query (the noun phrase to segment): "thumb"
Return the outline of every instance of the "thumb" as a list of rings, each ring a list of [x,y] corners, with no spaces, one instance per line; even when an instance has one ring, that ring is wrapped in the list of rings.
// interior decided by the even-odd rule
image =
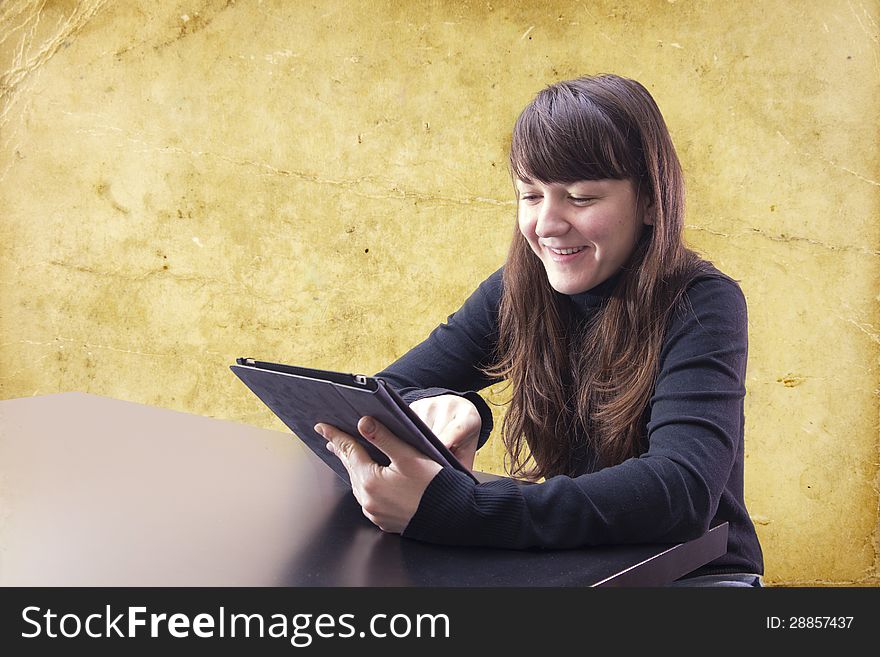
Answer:
[[[373,444],[388,457],[392,462],[423,455],[413,447],[397,436],[381,423],[370,416],[363,416],[358,423],[358,429],[362,436]]]

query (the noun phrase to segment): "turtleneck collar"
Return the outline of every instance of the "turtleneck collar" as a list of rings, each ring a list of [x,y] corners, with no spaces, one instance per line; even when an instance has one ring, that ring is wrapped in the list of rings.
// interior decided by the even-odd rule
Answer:
[[[621,276],[621,271],[619,271],[598,285],[584,292],[572,295],[566,295],[572,304],[573,308],[581,315],[586,315],[591,314],[610,297]]]

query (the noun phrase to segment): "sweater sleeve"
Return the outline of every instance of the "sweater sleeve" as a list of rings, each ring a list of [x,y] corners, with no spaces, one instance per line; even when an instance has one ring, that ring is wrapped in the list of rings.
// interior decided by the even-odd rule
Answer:
[[[502,290],[502,269],[498,269],[473,292],[460,309],[448,317],[447,322],[435,328],[426,339],[376,375],[384,379],[409,403],[427,397],[451,394],[462,396],[474,403],[481,417],[481,428],[478,447],[486,442],[493,427],[492,410],[477,392],[497,381],[481,373],[480,367],[488,365],[497,339],[497,316]]]
[[[686,291],[683,306],[669,325],[660,357],[660,368],[653,395],[649,401],[648,448],[644,454],[596,472],[576,477],[556,476],[540,484],[524,485],[508,479],[477,485],[452,469],[444,469],[432,480],[403,535],[436,543],[521,548],[534,547],[561,548],[614,543],[649,542],[675,542],[693,539],[705,532],[714,516],[742,442],[744,383],[747,353],[747,321],[745,300],[737,284],[726,278],[714,277],[696,280]]]

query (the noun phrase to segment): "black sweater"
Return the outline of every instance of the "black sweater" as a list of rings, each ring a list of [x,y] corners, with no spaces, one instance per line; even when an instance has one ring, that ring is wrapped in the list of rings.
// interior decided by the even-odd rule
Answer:
[[[686,289],[685,298],[666,330],[655,389],[649,402],[648,450],[640,456],[597,471],[589,454],[582,459],[580,477],[556,476],[538,484],[523,486],[508,478],[478,485],[452,468],[444,468],[429,484],[403,536],[435,543],[520,548],[569,548],[599,544],[677,542],[697,538],[710,527],[727,520],[729,526],[728,553],[690,575],[742,572],[764,574],[761,548],[743,499],[743,407],[747,349],[747,316],[744,296],[737,284],[716,270],[716,274],[699,278]],[[483,421],[480,444],[484,443],[493,426],[489,405],[475,392],[493,383],[477,367],[489,363],[497,337],[497,316],[502,290],[502,270],[497,271],[479,286],[460,309],[426,339],[380,373],[410,403],[424,397],[453,393],[463,395],[476,404]],[[604,303],[614,283],[614,278],[586,292],[568,297],[576,320],[584,321]]]

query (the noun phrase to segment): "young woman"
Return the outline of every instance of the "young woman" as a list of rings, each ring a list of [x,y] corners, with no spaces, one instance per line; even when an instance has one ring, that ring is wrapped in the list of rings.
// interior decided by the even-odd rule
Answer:
[[[541,91],[516,120],[509,158],[518,201],[517,224],[505,266],[483,282],[447,323],[377,376],[385,377],[462,462],[472,468],[475,452],[492,431],[492,412],[476,391],[506,379],[512,394],[502,433],[512,475],[542,482],[524,487],[509,479],[476,485],[467,476],[428,460],[369,417],[360,419],[359,431],[392,459],[388,467],[378,466],[350,436],[327,424],[316,427],[349,471],[355,495],[366,516],[383,530],[434,543],[522,548],[559,548],[618,543],[687,541],[724,521],[729,523],[728,553],[688,576],[684,583],[761,586],[762,552],[743,499],[743,406],[747,348],[746,302],[738,285],[683,245],[684,187],[680,165],[661,113],[647,90],[634,80],[608,75],[560,82]]]

